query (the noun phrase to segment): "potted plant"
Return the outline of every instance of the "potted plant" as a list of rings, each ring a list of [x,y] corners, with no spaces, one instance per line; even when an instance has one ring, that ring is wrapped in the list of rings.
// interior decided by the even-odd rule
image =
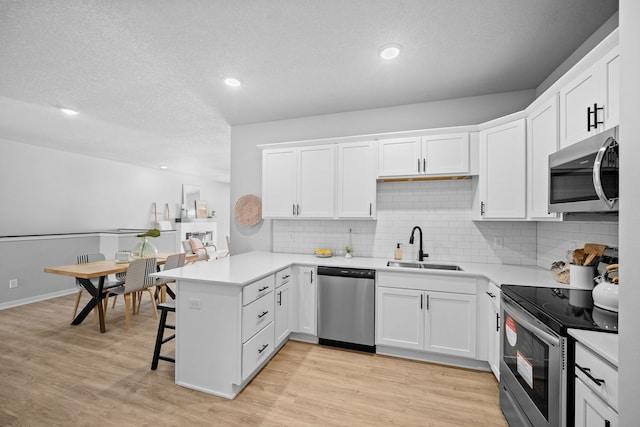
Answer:
[[[144,233],[136,235],[143,239],[136,245],[132,251],[133,258],[147,258],[156,256],[158,251],[154,245],[148,241],[148,237],[152,237],[154,238],[160,236],[160,230],[153,228]]]

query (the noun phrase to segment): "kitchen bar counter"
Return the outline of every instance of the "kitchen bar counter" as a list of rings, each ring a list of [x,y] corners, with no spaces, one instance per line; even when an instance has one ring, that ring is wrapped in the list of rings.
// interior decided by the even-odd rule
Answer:
[[[469,277],[484,277],[497,285],[506,284],[514,284],[532,286],[557,287],[569,287],[554,280],[549,270],[534,266],[522,266],[493,264],[433,262],[439,264],[455,264],[461,267],[462,271],[405,268],[397,267],[387,267],[388,259],[357,257],[346,259],[342,257],[320,258],[312,255],[261,252],[251,252],[219,259],[214,261],[196,263],[182,268],[154,274],[154,276],[175,279],[183,279],[235,286],[243,286],[291,265],[328,266],[370,269],[392,271],[400,271],[404,273]]]

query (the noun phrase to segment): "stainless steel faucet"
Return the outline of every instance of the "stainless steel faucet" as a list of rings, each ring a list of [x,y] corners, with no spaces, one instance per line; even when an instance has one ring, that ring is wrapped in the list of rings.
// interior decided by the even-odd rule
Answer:
[[[428,254],[424,254],[423,251],[423,234],[421,229],[419,226],[415,226],[412,231],[411,234],[409,242],[411,244],[415,243],[414,242],[414,234],[417,228],[420,234],[420,240],[418,256],[418,261],[423,261],[425,257],[428,257]]]

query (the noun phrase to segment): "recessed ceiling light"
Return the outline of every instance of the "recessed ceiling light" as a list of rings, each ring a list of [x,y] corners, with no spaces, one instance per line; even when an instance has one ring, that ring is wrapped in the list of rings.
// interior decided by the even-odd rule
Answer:
[[[400,54],[402,50],[402,46],[398,44],[390,44],[384,46],[380,48],[378,52],[380,57],[385,60],[391,60],[396,58]]]
[[[236,78],[232,77],[227,77],[223,80],[226,85],[230,87],[238,87],[241,85],[241,81]]]
[[[78,112],[69,108],[61,107],[58,109],[65,114],[70,116],[74,116],[78,114]]]
[[[159,166],[161,168],[159,169],[166,170],[168,169],[168,166],[163,164]]]

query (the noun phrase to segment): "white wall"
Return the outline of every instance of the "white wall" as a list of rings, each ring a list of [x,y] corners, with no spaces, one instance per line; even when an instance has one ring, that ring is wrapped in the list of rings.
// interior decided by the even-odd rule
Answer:
[[[231,202],[233,206],[239,197],[245,194],[261,195],[261,152],[256,146],[260,144],[355,135],[477,124],[524,109],[534,98],[534,90],[531,90],[399,106],[395,107],[366,110],[231,127]],[[272,237],[271,221],[267,220],[257,226],[249,229],[238,226],[234,221],[231,227],[233,253],[240,253],[252,250],[272,250]]]
[[[638,101],[640,93],[640,50],[638,46],[640,39],[640,3],[636,0],[620,0],[621,89],[620,148],[621,156],[620,253],[620,308],[619,327],[620,331],[619,364],[620,426],[638,425],[640,418],[640,406],[637,401],[640,394],[640,369],[638,363],[640,356],[640,321],[638,317],[638,309],[640,302],[640,269],[635,258],[640,238],[640,229],[638,225],[640,216],[640,200],[638,186],[640,179],[639,161],[640,157],[640,105]]]
[[[182,194],[182,183],[201,186],[201,198],[208,201],[209,210],[217,210],[219,236],[227,235],[229,228],[229,184],[200,178],[79,155],[0,139],[0,236],[8,236],[109,230],[119,228],[149,228],[153,226],[153,201],[158,205],[159,219],[163,219],[164,205],[169,202],[172,217],[177,216]]]

